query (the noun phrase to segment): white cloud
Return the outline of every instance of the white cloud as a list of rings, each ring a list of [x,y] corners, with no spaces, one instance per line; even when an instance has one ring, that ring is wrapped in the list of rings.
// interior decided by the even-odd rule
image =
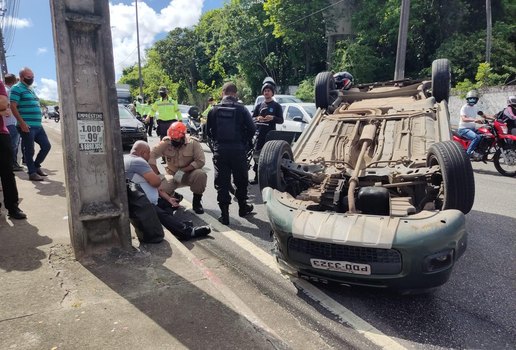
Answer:
[[[45,78],[41,78],[41,84],[35,87],[38,97],[47,100],[58,101],[58,94],[57,81],[50,79]]]
[[[37,51],[37,55],[41,55],[47,53],[48,51],[49,50],[45,47],[41,47],[43,48],[38,48]]]
[[[3,25],[6,25],[7,27],[22,28],[32,27],[32,23],[29,19],[21,18],[15,18],[11,16],[8,16],[3,19]]]
[[[177,27],[189,27],[197,24],[201,15],[204,0],[173,0],[164,8],[158,12],[148,6],[145,2],[140,0],[138,4],[140,47],[141,58],[144,59],[145,49],[151,47],[159,33],[167,33]],[[134,3],[130,5],[110,3],[110,16],[115,68],[115,74],[118,78],[125,67],[131,66],[137,62],[137,49],[136,26],[135,10]]]

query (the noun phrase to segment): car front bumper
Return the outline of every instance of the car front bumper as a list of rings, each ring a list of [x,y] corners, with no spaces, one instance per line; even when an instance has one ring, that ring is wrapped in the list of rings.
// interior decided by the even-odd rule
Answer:
[[[387,217],[357,214],[343,214],[331,212],[315,212],[304,209],[301,202],[284,193],[266,187],[262,193],[276,242],[278,263],[284,271],[305,278],[322,282],[332,281],[337,283],[399,289],[424,289],[433,288],[443,284],[449,279],[454,264],[465,251],[467,244],[467,234],[465,228],[465,216],[458,210],[426,211],[406,217]],[[370,266],[370,274],[359,274],[328,270],[313,267],[310,259],[320,259],[342,263],[365,264]]]
[[[145,141],[147,141],[147,136],[146,132],[142,131],[143,132],[137,131],[139,132],[126,132],[122,131],[121,136],[122,140],[122,144],[125,146],[131,146],[135,142],[140,140]]]

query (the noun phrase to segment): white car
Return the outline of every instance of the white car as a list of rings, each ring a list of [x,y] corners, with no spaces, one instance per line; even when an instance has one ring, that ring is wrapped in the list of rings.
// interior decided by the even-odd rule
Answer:
[[[296,140],[306,128],[312,119],[315,114],[317,109],[314,103],[283,103],[281,105],[283,109],[283,114],[284,120],[283,124],[276,124],[276,131],[282,131],[296,134],[295,135],[294,138]]]

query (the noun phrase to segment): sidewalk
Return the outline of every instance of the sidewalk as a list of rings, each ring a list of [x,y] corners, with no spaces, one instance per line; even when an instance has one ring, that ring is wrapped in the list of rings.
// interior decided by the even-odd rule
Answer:
[[[215,276],[167,231],[166,241],[157,245],[140,246],[133,232],[134,253],[114,250],[102,255],[93,256],[80,263],[74,260],[68,230],[66,193],[64,181],[62,150],[58,133],[46,127],[53,148],[42,168],[49,174],[47,182],[30,182],[26,173],[17,172],[17,183],[21,200],[20,207],[28,216],[27,220],[11,221],[3,207],[0,217],[0,349],[268,349],[285,348],[284,343],[278,338],[236,300],[232,300],[231,288],[222,285]]]

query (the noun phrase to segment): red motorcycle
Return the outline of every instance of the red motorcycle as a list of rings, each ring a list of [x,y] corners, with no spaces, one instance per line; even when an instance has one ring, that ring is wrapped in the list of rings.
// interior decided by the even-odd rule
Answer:
[[[481,155],[476,159],[471,158],[474,161],[482,161],[486,164],[488,160],[492,160],[497,171],[504,176],[512,177],[516,177],[516,135],[512,135],[508,131],[507,123],[499,119],[493,120],[485,120],[484,125],[477,129],[477,133],[483,136],[475,151]],[[453,140],[461,144],[466,151],[471,141],[463,138],[453,129]],[[494,156],[490,157],[494,152]]]

